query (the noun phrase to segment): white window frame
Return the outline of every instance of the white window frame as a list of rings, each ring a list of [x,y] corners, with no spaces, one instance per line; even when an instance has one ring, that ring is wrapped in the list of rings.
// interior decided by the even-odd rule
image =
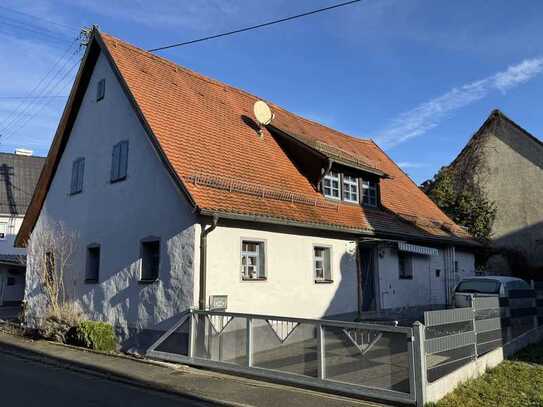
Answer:
[[[312,263],[314,283],[332,283],[333,281],[332,267],[333,257],[332,247],[328,245],[314,244],[312,248],[313,252],[312,256],[313,260]],[[318,249],[328,252],[329,259],[329,263],[327,265],[324,257],[320,257],[315,254]],[[318,260],[322,262],[322,266],[323,272],[321,278],[317,274],[317,264]],[[328,271],[326,268],[328,265]]]
[[[343,174],[342,179],[343,200],[346,202],[359,203],[359,185],[358,178],[354,176]]]
[[[267,258],[266,251],[266,241],[261,239],[247,238],[242,238],[240,241],[240,275],[241,281],[266,281],[268,277],[266,258]],[[247,260],[254,257],[256,260],[256,264],[251,266],[256,268],[256,272],[255,277],[251,277],[248,273],[249,267]],[[256,248],[256,251],[252,251],[244,250],[244,244],[255,244]],[[245,265],[243,260],[243,259],[245,259]]]
[[[8,223],[6,222],[0,222],[0,240],[4,240],[7,238],[8,230]],[[2,230],[3,227],[3,232]]]
[[[328,175],[325,175],[322,181],[323,193],[326,198],[337,200],[341,200],[342,194],[341,181],[341,177],[339,172],[329,171]],[[337,196],[334,196],[333,192],[337,190]],[[337,187],[334,187],[334,182],[337,183]],[[326,189],[329,189],[331,192],[327,193]]]
[[[370,180],[362,180],[362,205],[370,207],[378,207],[378,191],[377,182]],[[373,193],[373,198],[372,195],[372,191]]]

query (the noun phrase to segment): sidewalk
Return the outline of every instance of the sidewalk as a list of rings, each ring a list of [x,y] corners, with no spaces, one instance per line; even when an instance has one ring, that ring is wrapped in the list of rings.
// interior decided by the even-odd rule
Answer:
[[[108,355],[44,341],[32,341],[0,332],[0,353],[7,353],[47,364],[52,364],[67,369],[72,369],[92,375],[106,377],[110,380],[161,391],[219,405],[277,407],[284,406],[337,407],[341,406],[376,407],[378,404],[282,385],[270,383],[193,368],[183,365],[177,365],[151,361],[144,361],[122,355]]]

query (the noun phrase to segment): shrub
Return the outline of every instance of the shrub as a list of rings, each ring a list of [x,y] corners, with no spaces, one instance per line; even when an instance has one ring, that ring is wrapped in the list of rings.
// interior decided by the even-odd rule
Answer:
[[[73,345],[85,347],[91,349],[108,352],[112,352],[116,350],[117,346],[117,340],[112,325],[104,322],[86,320],[80,322],[69,330],[67,337],[67,343]]]
[[[67,335],[71,328],[78,325],[81,318],[81,313],[78,306],[72,302],[67,302],[58,307],[58,309],[54,312],[50,311],[44,321],[40,325],[37,332],[38,336],[42,337],[49,340],[66,343]]]

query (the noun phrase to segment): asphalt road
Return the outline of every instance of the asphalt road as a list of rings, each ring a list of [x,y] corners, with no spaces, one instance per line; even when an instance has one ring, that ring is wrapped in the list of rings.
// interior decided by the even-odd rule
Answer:
[[[0,406],[48,407],[52,406],[56,407],[71,406],[83,407],[88,406],[102,406],[107,407],[120,406],[141,407],[158,406],[163,407],[180,406],[203,407],[211,404],[183,398],[108,380],[107,379],[27,360],[11,354],[0,353]]]

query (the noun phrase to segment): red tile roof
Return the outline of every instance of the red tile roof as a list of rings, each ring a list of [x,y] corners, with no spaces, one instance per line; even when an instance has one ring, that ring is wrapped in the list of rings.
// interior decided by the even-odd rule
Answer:
[[[274,136],[265,128],[261,137],[243,120],[243,116],[253,117],[252,108],[258,98],[246,92],[196,73],[104,33],[96,33],[98,41],[104,45],[119,73],[174,172],[179,178],[198,209],[211,213],[248,215],[263,220],[287,220],[298,224],[319,225],[357,232],[403,234],[418,238],[469,239],[469,235],[446,216],[373,141],[355,138],[289,112],[277,105],[268,102],[275,115],[273,125],[283,130],[356,160],[389,176],[381,180],[381,199],[384,210],[370,209],[347,203],[329,204],[292,162]],[[224,187],[228,182],[232,187]]]

